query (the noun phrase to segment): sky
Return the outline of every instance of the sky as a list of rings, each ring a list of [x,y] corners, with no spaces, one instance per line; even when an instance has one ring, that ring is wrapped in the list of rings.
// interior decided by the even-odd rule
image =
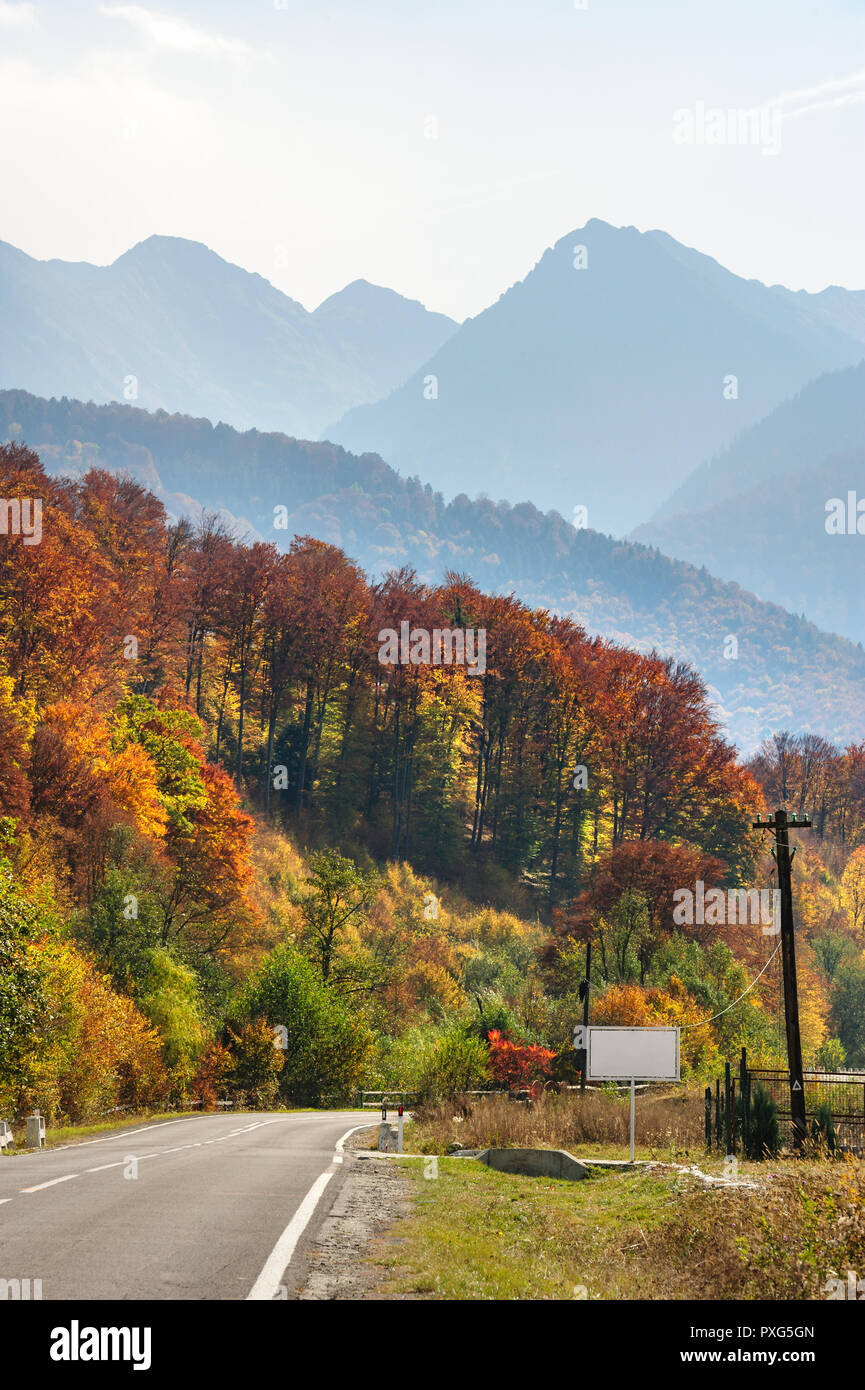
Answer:
[[[355,278],[382,284],[459,319],[479,312],[531,269],[547,247],[593,217],[646,230],[659,227],[742,275],[815,291],[829,284],[865,289],[865,0],[744,0],[623,3],[619,0],[351,0],[187,0],[155,6],[83,0],[0,0],[0,238],[36,257],[108,263],[153,232],[201,240],[226,259],[264,276],[309,309]]]

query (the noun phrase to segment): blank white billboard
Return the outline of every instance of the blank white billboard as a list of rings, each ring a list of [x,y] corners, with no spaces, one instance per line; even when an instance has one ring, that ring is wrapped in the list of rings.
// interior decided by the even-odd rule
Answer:
[[[674,1027],[642,1027],[590,1026],[588,1030],[588,1080],[680,1080],[679,1029]]]

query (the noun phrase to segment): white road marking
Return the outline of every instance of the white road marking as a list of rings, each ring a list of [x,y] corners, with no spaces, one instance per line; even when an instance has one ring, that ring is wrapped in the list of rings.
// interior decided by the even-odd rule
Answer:
[[[314,1213],[323,1192],[334,1175],[334,1170],[327,1170],[316,1179],[277,1242],[255,1284],[247,1297],[247,1301],[272,1301],[278,1291],[283,1273],[290,1262],[298,1242]]]
[[[18,1190],[23,1193],[33,1193],[63,1182],[76,1178],[79,1174],[70,1174],[50,1180],[41,1184]]]
[[[325,1189],[335,1174],[335,1168],[331,1167],[316,1179],[277,1242],[256,1282],[247,1297],[247,1301],[272,1301],[279,1289],[283,1273],[288,1266],[301,1237],[314,1214],[319,1201]],[[336,1143],[333,1164],[343,1162],[342,1151],[346,1139],[357,1130],[368,1128],[367,1123],[351,1127]]]
[[[83,1147],[94,1144],[107,1142],[120,1139],[128,1135],[134,1135],[154,1129],[187,1122],[189,1120],[200,1119],[201,1115],[185,1116],[175,1120],[160,1122],[134,1129],[121,1129],[101,1138],[87,1141],[77,1141],[71,1144],[52,1146],[52,1151],[56,1152],[66,1149]]]
[[[352,1134],[360,1130],[374,1127],[374,1120],[370,1122],[355,1126],[350,1129],[340,1138],[335,1147],[336,1153],[342,1153],[345,1140]]]

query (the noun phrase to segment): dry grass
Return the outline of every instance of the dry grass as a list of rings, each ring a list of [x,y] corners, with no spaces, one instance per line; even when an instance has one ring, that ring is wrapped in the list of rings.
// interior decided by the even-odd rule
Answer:
[[[836,1161],[785,1160],[762,1165],[765,1174],[760,1189],[690,1189],[683,1191],[671,1219],[650,1234],[645,1249],[637,1255],[647,1279],[658,1269],[664,1270],[671,1297],[706,1299],[767,1299],[771,1300],[828,1299],[831,1278],[846,1279],[848,1269],[865,1276],[865,1164],[849,1158]]]
[[[394,1226],[387,1259],[390,1296],[454,1299],[824,1300],[830,1296],[829,1280],[839,1277],[846,1282],[848,1269],[865,1278],[865,1164],[851,1160],[823,1163],[786,1159],[760,1165],[761,1188],[705,1188],[693,1175],[666,1169],[595,1172],[587,1181],[572,1183],[500,1174],[467,1159],[442,1159],[431,1174],[426,1161],[402,1162],[415,1185],[415,1214]]]
[[[445,1154],[457,1144],[472,1150],[493,1147],[533,1147],[565,1149],[575,1153],[588,1147],[612,1157],[611,1147],[626,1155],[629,1142],[629,1099],[591,1090],[584,1095],[543,1093],[528,1106],[503,1095],[465,1098],[420,1106],[415,1113],[410,1142],[414,1152]],[[637,1097],[635,1123],[636,1144],[642,1158],[702,1153],[704,1133],[703,1097],[698,1090],[655,1095],[643,1093]]]

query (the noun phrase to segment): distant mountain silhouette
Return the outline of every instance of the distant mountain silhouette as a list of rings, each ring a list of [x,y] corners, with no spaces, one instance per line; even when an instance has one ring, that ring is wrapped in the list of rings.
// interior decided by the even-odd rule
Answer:
[[[374,449],[404,473],[417,473],[450,497],[459,491],[512,497],[529,495],[540,508],[554,507],[570,520],[575,506],[587,505],[589,525],[621,536],[656,511],[663,499],[701,463],[823,371],[860,362],[865,355],[865,293],[833,288],[814,295],[745,280],[660,231],[643,233],[593,220],[549,248],[531,272],[484,312],[469,320],[387,400],[354,408],[323,433],[356,453]]]
[[[745,753],[775,729],[816,730],[837,741],[859,739],[865,726],[865,651],[693,566],[667,558],[654,549],[571,527],[555,512],[544,514],[528,501],[514,506],[460,495],[450,502],[415,478],[402,478],[376,455],[354,456],[337,446],[253,431],[245,433],[204,420],[113,405],[105,406],[41,399],[22,391],[0,391],[0,441],[13,438],[38,450],[49,472],[79,474],[96,465],[127,473],[158,494],[173,514],[200,515],[201,507],[223,511],[228,525],[286,547],[294,534],[309,534],[340,546],[374,575],[407,564],[428,581],[440,581],[447,570],[465,571],[488,590],[517,593],[527,603],[575,615],[590,631],[644,651],[653,647],[691,662],[704,676],[719,706],[719,717]],[[274,528],[276,507],[288,509],[288,528]]]
[[[0,242],[0,306],[4,331],[0,343],[0,384],[46,395],[65,394],[101,402],[134,399],[143,407],[198,413],[242,427],[256,426],[316,437],[328,420],[357,403],[381,397],[403,381],[455,331],[456,323],[390,291],[357,281],[310,313],[263,278],[230,264],[202,244],[174,237],[152,236],[106,267],[34,259]]]
[[[763,598],[800,612],[823,628],[865,641],[865,534],[827,534],[827,503],[835,497],[847,505],[849,491],[865,501],[865,366],[825,374],[740,437],[731,447],[694,472],[648,523],[634,531],[634,538],[659,547],[667,554],[706,565],[719,576],[739,582]]]

